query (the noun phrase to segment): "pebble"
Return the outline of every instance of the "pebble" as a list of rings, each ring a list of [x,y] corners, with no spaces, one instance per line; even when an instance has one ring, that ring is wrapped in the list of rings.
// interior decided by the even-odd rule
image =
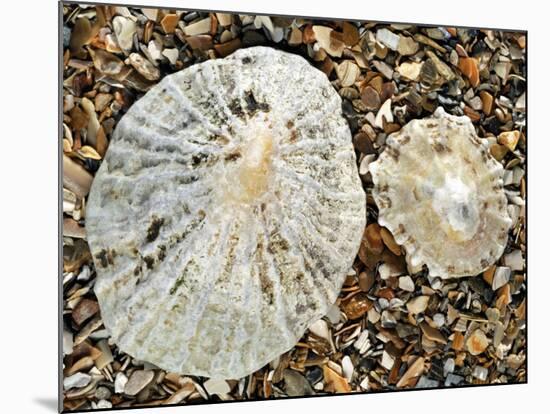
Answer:
[[[71,30],[69,27],[64,25],[62,34],[63,36],[63,46],[64,48],[68,48],[70,44]]]
[[[110,409],[112,408],[112,404],[111,402],[106,400],[107,399],[100,399],[96,404],[96,409]]]
[[[453,358],[448,358],[445,362],[444,367],[443,365],[444,375],[446,378],[448,375],[453,373],[455,368],[455,362]]]
[[[399,36],[399,41],[398,45],[397,50],[401,55],[406,56],[413,55],[418,51],[419,47],[418,43],[412,38],[407,36],[401,36],[403,35]]]
[[[377,270],[379,275],[382,280],[387,280],[388,278],[402,275],[405,272],[400,267],[389,263],[383,263],[379,265]]]
[[[400,40],[400,36],[395,34],[386,28],[382,28],[377,30],[376,35],[376,40],[385,46],[394,51],[396,51],[398,47]]]
[[[370,223],[366,228],[364,234],[364,240],[366,243],[369,250],[376,254],[381,254],[384,248],[383,241],[381,235],[381,227],[376,223]]]
[[[366,271],[364,271],[359,274],[358,281],[358,283],[360,288],[363,292],[367,292],[371,289],[375,282],[375,276],[374,272]]]
[[[368,129],[369,131],[368,133],[364,132],[360,132],[356,134],[353,138],[353,144],[357,150],[364,154],[376,154],[376,150],[374,148],[373,143],[370,137],[371,135],[375,140],[376,134],[372,128],[368,123],[362,126],[362,130]]]
[[[359,67],[353,62],[349,60],[345,60],[340,64],[336,66],[336,73],[341,83],[341,87],[347,87],[352,86],[355,82],[360,73]]]
[[[142,8],[141,10],[142,12],[149,20],[156,21],[158,16],[159,9],[151,8]]]
[[[63,217],[63,236],[66,236],[75,238],[82,239],[86,238],[86,229],[79,225],[77,221],[69,217]],[[79,155],[83,155],[81,149],[77,151]]]
[[[493,97],[489,92],[485,91],[481,91],[480,93],[480,97],[482,102],[482,109],[485,115],[490,115],[492,111],[493,107],[494,98]]]
[[[410,380],[417,377],[423,373],[424,369],[424,357],[418,357],[410,364],[408,368],[398,382],[397,382],[396,386],[399,388],[403,387],[408,384]]]
[[[393,312],[392,312],[388,310],[384,310],[381,315],[380,319],[381,323],[384,328],[393,328],[397,325],[397,321],[396,317]]]
[[[137,370],[132,372],[124,388],[124,393],[130,396],[135,396],[147,386],[151,383],[155,375],[154,371],[150,370]]]
[[[430,340],[441,344],[444,345],[447,343],[447,338],[441,334],[441,332],[437,329],[431,326],[424,322],[422,322],[421,324],[420,322],[420,327],[424,335]]]
[[[244,37],[243,39],[243,43],[240,42],[242,41],[238,38],[236,38],[228,42],[221,44],[216,44],[215,43],[214,48],[218,54],[222,57],[228,56],[230,54],[241,47],[241,45],[244,44]],[[246,32],[246,34],[251,33],[255,33],[257,32],[252,32],[248,31],[250,32]]]
[[[340,309],[339,307],[335,305],[331,305],[326,315],[326,316],[332,324],[334,324],[339,323],[341,316]]]
[[[435,84],[439,78],[439,74],[435,65],[434,61],[431,59],[427,59],[423,64],[420,72],[419,79],[422,84],[429,86]],[[441,95],[438,95],[438,100],[441,100]],[[421,100],[420,94],[417,99]]]
[[[389,306],[389,300],[383,297],[382,297],[378,299],[378,303],[381,310],[384,310],[388,308]]]
[[[433,321],[437,328],[440,328],[444,326],[445,324],[445,315],[441,313],[435,313],[437,314],[433,315]]]
[[[495,348],[499,346],[504,338],[504,326],[501,321],[497,321],[495,324],[493,335],[493,345]]]
[[[90,48],[90,54],[92,58],[94,66],[97,70],[105,74],[112,75],[116,75],[120,73],[124,66],[124,62],[115,55],[109,52],[99,49],[93,51]]]
[[[357,28],[354,23],[347,22],[343,22],[342,28],[343,32],[343,40],[346,45],[350,47],[351,47],[358,43],[360,39],[359,33]]]
[[[102,352],[95,360],[95,365],[99,370],[103,370],[108,365],[114,361],[113,355],[112,354],[111,349],[106,339],[101,339],[97,344],[97,348]]]
[[[384,124],[384,119],[386,124],[394,122],[393,114],[391,108],[391,99],[387,99],[383,104],[379,110],[376,116],[375,121],[375,126],[383,130]]]
[[[433,63],[437,71],[444,79],[448,81],[453,80],[455,76],[454,72],[450,69],[448,65],[443,62],[433,51],[427,49],[426,54]],[[479,84],[479,78],[478,81]]]
[[[365,293],[361,292],[342,303],[341,308],[348,318],[352,320],[360,318],[366,314],[373,306],[372,302]]]
[[[155,60],[162,60],[162,45],[159,41],[151,40],[148,44],[147,49],[151,57]]]
[[[109,388],[108,388],[104,386],[100,386],[96,389],[95,394],[95,398],[97,398],[99,400],[107,400],[111,398],[112,394]]]
[[[225,43],[233,39],[234,37],[230,30],[224,30],[221,34],[219,38],[219,42],[221,43]]]
[[[230,386],[225,380],[217,379],[208,379],[203,385],[207,392],[211,395],[224,395],[228,394],[231,390]]]
[[[125,386],[128,381],[128,379],[124,373],[120,372],[118,372],[115,377],[114,385],[115,393],[119,394],[124,392]]]
[[[63,331],[63,355],[68,355],[72,353],[73,351],[73,333],[65,329]]]
[[[364,104],[368,110],[373,111],[378,110],[381,104],[380,96],[376,89],[370,86],[366,86],[361,93],[361,99]]]
[[[488,321],[494,323],[500,319],[500,311],[496,308],[487,308],[487,310],[485,311]]]
[[[504,264],[508,267],[513,271],[520,271],[524,269],[524,259],[521,250],[517,249],[508,254],[507,253],[504,257]]]
[[[180,389],[172,394],[168,400],[166,400],[166,404],[178,404],[180,403],[197,390],[193,382],[186,382]],[[200,388],[199,395],[202,391],[203,394],[202,388]],[[201,396],[202,398],[202,393]]]
[[[112,100],[113,98],[112,94],[106,93],[99,93],[95,96],[94,100],[94,104],[95,108],[98,112],[102,112]]]
[[[160,23],[163,30],[166,34],[170,34],[175,32],[175,28],[176,28],[179,20],[179,16],[176,14],[166,14],[162,19]]]
[[[468,102],[472,108],[473,109],[477,111],[482,110],[483,106],[483,104],[481,98],[477,96],[476,96],[471,99]]]
[[[132,49],[133,43],[133,36],[137,29],[136,23],[130,19],[122,16],[116,16],[113,20],[113,27],[117,40],[118,44],[123,50],[128,51]]]
[[[467,77],[472,87],[477,87],[480,81],[479,76],[479,72],[477,60],[473,58],[467,57],[461,57],[459,60],[459,68],[462,73]]]
[[[515,130],[517,131],[512,131],[502,132],[498,137],[497,141],[502,145],[506,146],[510,151],[514,151],[521,135],[519,131]]]
[[[414,282],[410,276],[403,276],[399,278],[399,288],[405,291],[409,292],[413,292],[415,288]]]
[[[114,53],[121,53],[121,49],[119,45],[115,35],[110,33],[105,36],[105,47],[106,51]]]
[[[156,80],[160,78],[160,70],[154,66],[151,62],[139,54],[137,53],[131,53],[129,56],[129,63],[145,78],[152,81]]]
[[[515,104],[515,108],[521,111],[525,110],[526,108],[526,96],[525,92],[520,95]]]
[[[393,69],[389,65],[384,62],[376,60],[372,62],[372,65],[384,76],[388,79],[391,80],[393,77]]]
[[[492,282],[492,290],[496,290],[505,285],[509,281],[511,273],[511,269],[508,267],[497,267],[494,274]]]
[[[423,35],[423,34],[418,33],[414,35],[414,39],[418,42],[426,45],[431,47],[436,50],[442,53],[446,53],[446,49],[433,40],[428,37]]]
[[[382,354],[380,365],[389,371],[390,370],[391,370],[395,362],[395,358],[390,355],[385,349]]]
[[[484,381],[487,379],[488,373],[488,369],[484,367],[477,365],[476,365],[473,370],[472,375],[473,377],[478,379],[482,381]]]
[[[371,345],[369,338],[369,330],[365,330],[360,333],[360,334],[357,339],[353,344],[354,348],[358,350],[360,354],[364,354],[366,352],[370,349]]]
[[[324,26],[314,25],[312,28],[315,38],[318,43],[319,47],[325,50],[330,56],[335,57],[341,57],[345,46],[344,42],[336,39],[332,36],[333,29],[329,27]]]
[[[314,390],[312,389],[311,385],[305,377],[299,373],[293,370],[289,369],[285,369],[283,373],[283,378],[285,382],[285,389],[288,396],[296,396],[311,395],[315,394]]]
[[[404,80],[414,81],[418,81],[423,64],[418,62],[403,62],[397,69],[397,71]]]
[[[68,376],[63,379],[63,384],[65,391],[73,388],[81,388],[87,386],[90,382],[92,377],[87,374],[78,372],[72,375]]]
[[[188,25],[183,28],[184,34],[188,36],[192,36],[197,35],[209,33],[211,25],[210,17],[206,18]]]
[[[74,193],[80,198],[84,198],[88,193],[92,184],[93,177],[87,170],[75,161],[74,161],[63,153],[63,186]]]
[[[94,315],[99,311],[99,306],[96,301],[84,298],[76,305],[72,312],[72,317],[76,324],[80,325]]]
[[[430,379],[425,376],[421,376],[415,387],[416,388],[434,388],[439,386],[439,382],[436,380]]]
[[[199,12],[188,12],[190,13],[186,13],[184,17],[183,15],[183,21],[186,23],[192,22],[193,20],[197,20],[197,19],[199,16]],[[243,26],[245,24],[244,20],[243,22]],[[247,22],[246,24],[248,24]]]
[[[307,379],[309,383],[314,385],[316,384],[323,379],[323,372],[321,368],[317,366],[314,366],[306,372],[306,379]]]
[[[493,144],[490,148],[490,152],[493,157],[498,161],[500,161],[504,158],[508,151],[508,149],[506,146],[497,144]]]
[[[295,27],[290,32],[290,33],[289,37],[287,41],[290,46],[297,46],[301,44],[302,44],[302,40],[303,38],[301,30]]]
[[[330,342],[330,334],[327,322],[325,320],[321,319],[309,326],[309,331],[318,337],[325,339]]]
[[[364,175],[368,174],[369,170],[369,165],[376,159],[376,155],[374,154],[368,154],[363,157],[360,164],[359,169],[359,173],[360,175]]]
[[[216,16],[218,20],[218,22],[221,26],[226,27],[231,26],[232,22],[232,14],[224,13],[216,13]]]
[[[431,38],[437,40],[445,40],[451,37],[448,31],[441,27],[429,27],[431,28],[426,28],[426,34]]]
[[[179,56],[179,52],[177,48],[170,48],[168,49],[164,49],[162,52],[162,56],[165,56],[169,61],[172,65],[175,65]]]
[[[446,378],[445,381],[445,385],[446,387],[450,386],[454,386],[459,384],[465,379],[462,376],[453,374],[449,374]]]
[[[489,342],[484,332],[480,329],[476,329],[468,338],[466,341],[466,348],[470,354],[474,355],[478,355],[484,352],[488,346]]]
[[[397,244],[392,234],[387,228],[383,227],[381,227],[380,234],[384,243],[388,248],[391,252],[397,256],[401,256],[401,249],[400,245]]]
[[[256,16],[254,23],[257,28],[263,27],[267,32],[269,36],[273,42],[278,43],[284,38],[284,32],[283,28],[274,26],[269,16]]]
[[[512,67],[512,63],[510,62],[499,62],[494,65],[494,70],[498,77],[500,77],[504,82],[505,84],[508,79],[509,74]]]
[[[326,365],[324,365],[323,368],[324,379],[327,386],[331,388],[338,393],[347,393],[351,392],[351,388],[347,380]]]
[[[418,296],[409,300],[406,305],[407,309],[411,314],[416,315],[422,313],[426,310],[429,300],[430,296]]]

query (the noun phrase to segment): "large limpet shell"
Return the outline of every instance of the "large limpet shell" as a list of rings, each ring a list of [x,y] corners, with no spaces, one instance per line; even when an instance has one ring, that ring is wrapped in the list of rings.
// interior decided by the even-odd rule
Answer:
[[[379,208],[378,222],[389,229],[398,243],[404,246],[408,265],[411,272],[419,272],[426,263],[430,275],[444,278],[477,275],[496,261],[502,254],[506,245],[511,221],[507,211],[507,201],[503,188],[503,168],[489,153],[482,139],[478,137],[469,118],[465,116],[459,117],[447,114],[442,108],[438,108],[432,117],[420,120],[412,120],[399,131],[389,136],[386,141],[386,147],[378,160],[369,166],[374,184],[373,197]]]
[[[366,203],[358,173],[349,128],[341,113],[341,100],[324,75],[301,57],[263,47],[240,50],[226,59],[210,60],[168,76],[132,106],[118,124],[104,160],[94,179],[87,207],[87,234],[97,270],[96,292],[106,327],[122,351],[170,371],[219,378],[240,378],[256,370],[294,346],[309,325],[324,316],[336,299],[359,246],[366,219]]]

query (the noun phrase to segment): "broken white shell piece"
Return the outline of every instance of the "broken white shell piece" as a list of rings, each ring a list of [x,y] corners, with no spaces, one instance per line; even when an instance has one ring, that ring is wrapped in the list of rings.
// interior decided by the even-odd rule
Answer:
[[[357,170],[349,127],[342,115],[341,100],[325,75],[298,56],[262,47],[243,49],[226,58],[206,61],[166,77],[131,107],[118,124],[103,162],[94,179],[87,209],[87,233],[97,272],[95,288],[104,323],[116,344],[125,352],[169,371],[224,379],[245,377],[293,347],[309,326],[325,315],[336,299],[357,252],[366,222],[366,199]]]
[[[507,201],[503,188],[503,168],[490,154],[477,135],[469,117],[463,116],[459,117],[447,114],[442,108],[437,108],[433,117],[409,122],[399,131],[388,137],[385,149],[378,160],[369,165],[374,184],[373,196],[379,208],[378,223],[390,229],[397,243],[404,246],[410,272],[419,272],[426,263],[430,275],[444,278],[476,275],[486,269],[501,256],[506,245],[511,221],[507,211]]]

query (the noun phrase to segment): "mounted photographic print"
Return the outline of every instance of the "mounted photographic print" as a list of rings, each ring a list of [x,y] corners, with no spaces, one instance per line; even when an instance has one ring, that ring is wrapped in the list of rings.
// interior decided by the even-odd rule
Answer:
[[[421,24],[260,15],[247,11],[207,11],[64,2],[60,3],[60,157],[62,193],[62,268],[60,272],[60,407],[64,412],[383,392],[419,389],[526,383],[526,135],[526,31],[446,26],[437,21]]]

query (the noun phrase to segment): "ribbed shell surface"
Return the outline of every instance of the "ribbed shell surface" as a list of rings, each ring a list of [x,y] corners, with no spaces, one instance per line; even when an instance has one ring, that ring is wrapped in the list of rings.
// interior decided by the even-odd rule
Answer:
[[[104,160],[95,177],[88,202],[86,224],[89,243],[97,271],[96,291],[105,325],[117,345],[132,356],[173,372],[219,378],[240,378],[256,370],[294,346],[309,325],[323,316],[336,298],[359,247],[366,219],[366,200],[358,174],[349,128],[341,112],[341,100],[324,75],[299,56],[262,47],[239,50],[225,59],[209,60],[165,77],[130,108],[117,125]]]
[[[427,264],[430,275],[445,278],[477,275],[499,259],[506,246],[511,220],[507,211],[507,201],[503,186],[503,167],[490,154],[483,140],[479,138],[469,118],[450,115],[439,107],[432,117],[411,121],[400,130],[387,138],[386,147],[378,160],[369,166],[374,184],[373,196],[379,208],[378,222],[389,229],[397,242],[405,247],[407,262],[411,272],[419,272]]]

